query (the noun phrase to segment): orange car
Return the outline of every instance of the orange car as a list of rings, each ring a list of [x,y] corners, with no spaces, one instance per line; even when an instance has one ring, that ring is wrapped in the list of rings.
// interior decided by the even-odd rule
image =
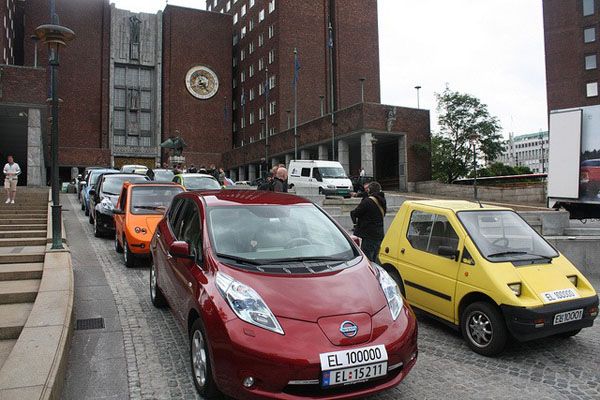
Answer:
[[[162,218],[166,210],[169,206],[174,196],[186,190],[183,186],[171,183],[157,183],[153,182],[132,184],[126,181],[123,186],[116,208],[113,212],[115,225],[115,251],[124,253],[124,262],[127,267],[134,267],[135,259],[141,257],[148,257],[150,253],[149,245],[157,225]]]

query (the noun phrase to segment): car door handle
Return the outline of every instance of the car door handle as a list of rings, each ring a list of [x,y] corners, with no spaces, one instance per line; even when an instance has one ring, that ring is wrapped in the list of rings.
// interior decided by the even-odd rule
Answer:
[[[403,247],[401,250],[402,255],[403,254],[405,254],[405,250]]]

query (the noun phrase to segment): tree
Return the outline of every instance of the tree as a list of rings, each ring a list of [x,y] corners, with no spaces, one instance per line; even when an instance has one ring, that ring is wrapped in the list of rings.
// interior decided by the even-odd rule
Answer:
[[[478,177],[490,177],[501,176],[518,175],[531,174],[532,172],[530,168],[526,166],[517,166],[513,167],[509,165],[504,164],[500,162],[496,162],[489,165],[488,167],[480,169],[476,172]],[[473,177],[473,173],[471,171],[468,176],[471,178]]]
[[[475,136],[477,137],[478,151],[478,159],[483,157],[486,161],[495,159],[504,151],[504,145],[500,132],[501,128],[499,120],[494,116],[490,115],[487,106],[474,96],[453,91],[447,87],[444,92],[436,95],[438,102],[439,122],[440,132],[432,136],[432,167],[434,179],[440,180],[451,183],[460,177],[467,176],[472,169],[473,155],[470,139]]]

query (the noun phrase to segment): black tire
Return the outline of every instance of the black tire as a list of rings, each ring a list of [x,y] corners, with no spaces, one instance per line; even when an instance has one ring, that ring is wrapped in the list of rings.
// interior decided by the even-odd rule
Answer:
[[[192,377],[196,389],[203,399],[216,399],[220,397],[220,395],[212,374],[212,367],[208,347],[208,341],[201,319],[199,318],[194,321],[189,333],[190,345],[190,358]],[[203,349],[205,369],[204,370],[204,379],[200,381],[197,376],[194,357],[195,347],[198,343]],[[196,341],[198,333],[202,340],[200,344]],[[199,353],[195,356],[198,357]]]
[[[94,232],[94,236],[98,238],[103,237],[104,235],[104,233],[98,225],[97,220],[98,219],[94,219],[92,223],[93,223]]]
[[[150,270],[150,295],[152,303],[156,308],[164,308],[168,305],[165,297],[163,293],[158,284],[156,273],[156,267],[152,259],[151,261]]]
[[[561,333],[556,335],[558,337],[562,338],[567,339],[571,337],[575,336],[583,329],[577,329],[570,331]]]
[[[117,233],[115,230],[114,246],[115,250],[117,253],[121,253],[123,252],[123,248],[121,244],[119,243]]]
[[[502,315],[496,306],[486,302],[475,302],[466,307],[461,316],[461,329],[463,337],[471,349],[475,352],[489,357],[497,355],[503,351],[508,339],[508,333],[504,319]]]
[[[128,268],[133,268],[135,264],[135,255],[131,252],[128,244],[126,238],[123,238],[123,254],[125,266]]]

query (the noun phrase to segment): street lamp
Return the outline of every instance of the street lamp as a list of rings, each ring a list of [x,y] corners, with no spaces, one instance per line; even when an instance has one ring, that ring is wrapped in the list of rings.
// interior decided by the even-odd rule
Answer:
[[[474,176],[473,181],[474,199],[476,200],[478,199],[477,180],[477,160],[476,145],[479,138],[479,136],[475,133],[474,133],[469,136],[469,140],[472,145],[473,151],[473,172]]]
[[[418,85],[414,87],[416,89],[417,93],[417,109],[420,109],[420,89],[423,88],[419,85]]]
[[[61,46],[66,46],[66,43],[74,39],[75,35],[73,31],[63,26],[51,24],[46,24],[40,26],[35,29],[36,36],[44,43],[48,46],[51,77],[51,96],[52,114],[51,137],[51,157],[52,161],[51,168],[52,179],[51,180],[53,205],[52,206],[52,249],[63,249],[62,241],[61,222],[61,207],[59,199],[58,149],[59,144],[58,135],[58,112],[59,100],[57,90],[57,71],[59,64],[59,50]]]

